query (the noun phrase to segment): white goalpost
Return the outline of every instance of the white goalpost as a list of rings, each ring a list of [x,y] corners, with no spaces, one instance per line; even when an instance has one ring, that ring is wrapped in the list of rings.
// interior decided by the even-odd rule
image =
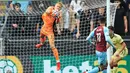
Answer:
[[[44,13],[47,7],[54,5],[54,3],[52,3],[52,0],[43,0],[41,1],[37,0],[33,0],[30,2],[22,0],[18,0],[15,2],[13,2],[14,5],[19,6],[19,4],[15,4],[18,2],[21,3],[21,11],[15,11],[15,9],[11,9],[7,7],[8,3],[8,1],[2,0],[0,2],[0,9],[4,14],[5,15],[0,15],[0,26],[1,24],[0,31],[0,73],[83,73],[86,69],[90,71],[93,67],[98,65],[97,60],[95,53],[95,46],[93,45],[88,44],[85,39],[87,39],[86,38],[90,32],[91,24],[91,20],[94,26],[93,28],[99,26],[98,21],[102,15],[103,12],[103,16],[107,17],[107,26],[112,25],[113,26],[116,9],[117,4],[111,3],[110,4],[110,0],[78,0],[79,2],[83,1],[85,5],[86,8],[81,7],[79,11],[80,19],[79,17],[80,22],[80,26],[79,31],[80,29],[80,34],[79,38],[76,38],[77,30],[77,25],[73,24],[75,20],[76,16],[69,12],[70,12],[69,8],[66,7],[68,2],[67,1],[69,0],[64,0],[63,5],[64,3],[64,7],[62,11],[63,20],[63,24],[62,22],[59,27],[62,34],[58,34],[56,26],[54,27],[55,35],[55,44],[58,49],[60,59],[61,63],[61,70],[59,71],[56,70],[56,64],[55,59],[49,45],[48,39],[47,38],[46,43],[41,49],[37,49],[36,50],[35,45],[40,42],[40,31],[41,27],[44,23],[41,18],[42,13]],[[66,25],[65,22],[67,22],[67,17],[65,16],[69,16],[70,21],[68,24],[70,25]],[[110,51],[108,51],[108,64],[110,61]],[[22,7],[22,6],[26,6],[22,4],[23,3],[27,4],[25,3],[27,2],[30,4],[26,7]],[[71,30],[71,25],[75,25],[75,29]],[[110,69],[109,68],[108,73],[110,73]],[[1,7],[5,5],[5,8]],[[73,15],[68,15],[66,14],[71,14]],[[26,10],[27,8],[27,11],[23,11]]]
[[[107,51],[107,63],[108,61],[107,73],[111,73],[111,69],[110,64],[111,54],[110,56],[111,52],[111,49],[113,48],[109,48]],[[107,8],[107,26],[108,26],[112,25],[110,23],[110,0],[106,0]]]
[[[106,2],[107,8],[106,6],[107,10],[106,12],[107,14],[107,26],[114,26],[114,22],[115,16],[112,15],[115,15],[117,6],[119,5],[116,3],[111,3],[110,0],[106,0]],[[110,61],[111,57],[113,54],[113,49],[114,48],[110,47],[109,48],[107,51],[107,63],[108,61],[107,73],[111,73]],[[116,6],[114,8],[112,5],[113,4]],[[114,10],[114,11],[113,12],[113,10]]]

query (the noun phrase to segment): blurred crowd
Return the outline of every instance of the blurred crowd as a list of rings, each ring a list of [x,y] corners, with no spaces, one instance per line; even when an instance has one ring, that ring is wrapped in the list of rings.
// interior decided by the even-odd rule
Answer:
[[[0,6],[2,6],[6,5],[5,7],[1,7],[0,10],[0,23],[4,23],[5,21],[5,17],[4,13],[7,13],[8,15],[6,23],[6,28],[4,29],[8,30],[5,32],[10,34],[7,35],[14,37],[12,36],[22,36],[20,37],[27,36],[28,39],[28,36],[39,36],[40,29],[44,22],[42,21],[41,16],[44,11],[45,13],[46,8],[55,4],[50,1],[52,0],[46,1],[48,0],[42,1],[30,1],[32,0],[26,1],[15,1],[9,0],[11,1],[4,2],[0,2]],[[106,6],[92,9],[87,6],[87,2],[84,0],[62,0],[62,2],[64,5],[64,6],[61,11],[62,13],[62,17],[60,20],[59,24],[55,24],[55,30],[54,30],[56,34],[54,35],[59,36],[63,36],[70,37],[76,39],[81,38],[85,39],[88,35],[95,27],[99,26],[99,21],[100,17],[105,16],[106,18]],[[130,34],[130,0],[111,0],[112,3],[118,3],[115,14],[115,19],[113,24],[110,25],[113,25],[115,28],[115,33],[119,34],[123,36],[129,36]]]

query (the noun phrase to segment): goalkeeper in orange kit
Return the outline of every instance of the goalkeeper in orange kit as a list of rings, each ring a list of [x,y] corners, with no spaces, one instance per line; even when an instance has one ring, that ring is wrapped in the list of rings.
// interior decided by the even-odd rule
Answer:
[[[42,15],[42,19],[44,23],[44,24],[41,29],[40,34],[40,44],[38,44],[37,43],[36,48],[38,48],[42,47],[46,39],[46,36],[49,40],[49,43],[52,50],[54,56],[55,56],[57,63],[57,70],[60,70],[60,61],[57,48],[55,46],[54,40],[55,42],[54,37],[54,32],[53,31],[54,27],[53,26],[54,22],[58,23],[60,17],[59,14],[60,16],[60,11],[62,7],[63,6],[61,2],[59,2],[54,5],[56,6],[51,6],[47,8],[46,13],[45,11]]]

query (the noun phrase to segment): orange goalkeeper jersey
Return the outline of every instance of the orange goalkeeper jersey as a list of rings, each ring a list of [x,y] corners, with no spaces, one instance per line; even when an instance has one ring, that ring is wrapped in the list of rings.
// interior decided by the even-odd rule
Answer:
[[[54,7],[52,6],[47,8],[51,11],[50,12],[48,15],[46,12],[42,14],[42,19],[44,22],[44,23],[41,29],[41,32],[52,33],[53,33],[53,26],[55,19],[54,15],[53,17],[52,14],[53,9],[54,11]]]

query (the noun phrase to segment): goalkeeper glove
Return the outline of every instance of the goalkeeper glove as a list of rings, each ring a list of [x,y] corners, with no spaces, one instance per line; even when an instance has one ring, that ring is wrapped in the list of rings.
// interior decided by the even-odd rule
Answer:
[[[61,13],[57,10],[53,10],[52,15],[57,18],[60,14]]]

